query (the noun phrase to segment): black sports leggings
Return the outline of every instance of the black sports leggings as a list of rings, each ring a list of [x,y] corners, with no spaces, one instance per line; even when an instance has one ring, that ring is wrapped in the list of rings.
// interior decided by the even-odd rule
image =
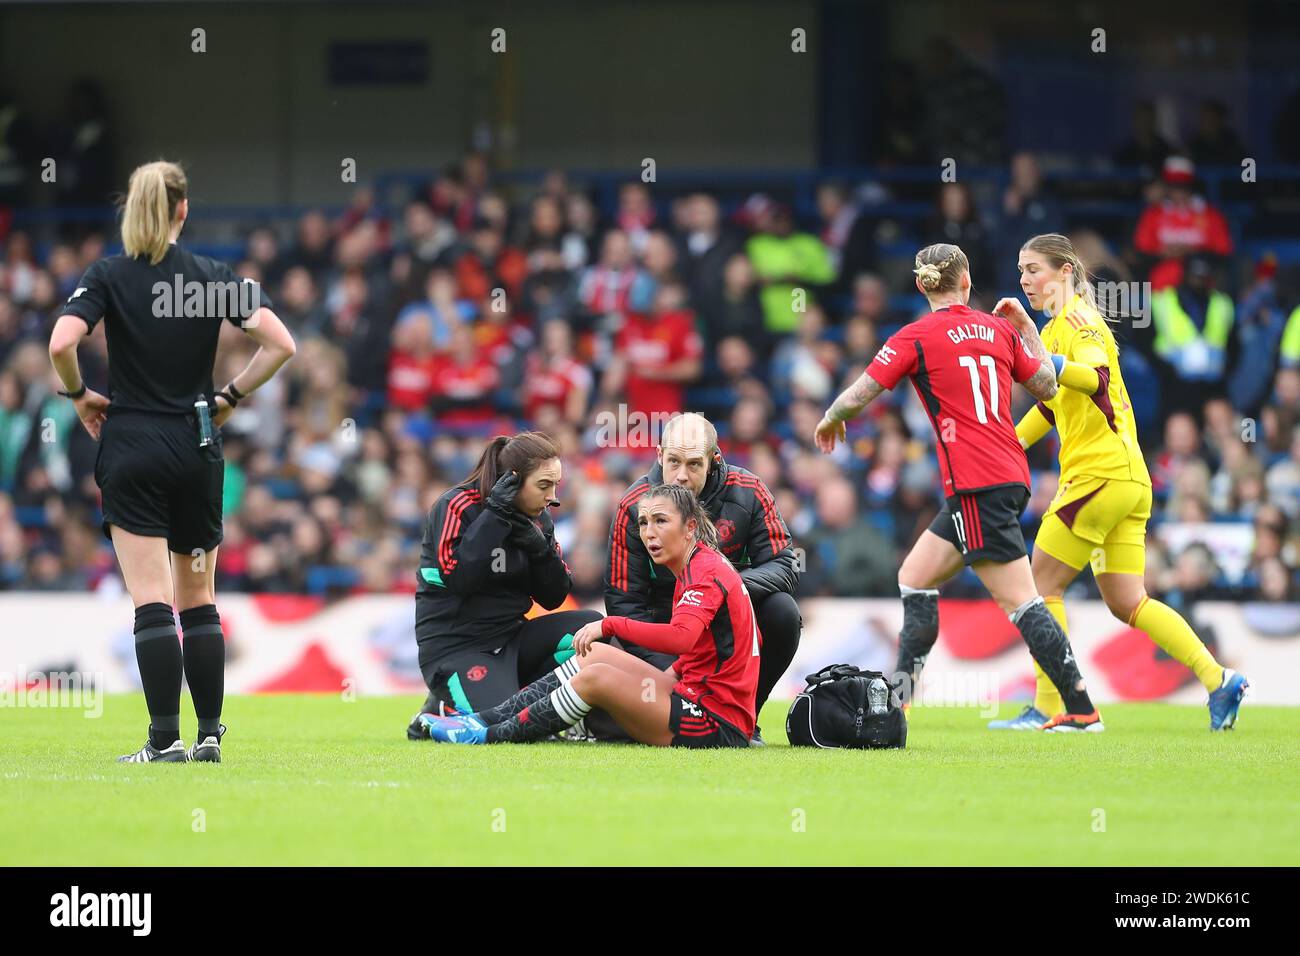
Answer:
[[[763,638],[760,672],[756,696],[756,710],[760,712],[778,681],[791,664],[800,643],[802,624],[801,614],[794,598],[786,592],[776,592],[754,602],[756,621]]]
[[[602,615],[596,611],[584,610],[574,610],[547,614],[526,621],[515,638],[519,645],[518,670],[519,687],[523,687],[543,676],[557,666],[555,655],[557,647],[566,634],[574,634],[587,623],[601,619]]]

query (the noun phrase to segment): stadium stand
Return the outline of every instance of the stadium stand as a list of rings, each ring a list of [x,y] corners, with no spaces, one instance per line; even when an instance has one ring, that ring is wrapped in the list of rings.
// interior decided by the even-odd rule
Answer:
[[[608,522],[618,491],[644,470],[649,448],[607,445],[601,423],[694,408],[716,420],[724,455],[766,479],[806,557],[804,594],[893,595],[897,562],[938,507],[931,432],[913,395],[900,391],[850,427],[850,449],[828,458],[815,453],[810,436],[824,406],[922,302],[911,287],[911,255],[926,241],[959,241],[971,257],[979,307],[1013,292],[1018,244],[1035,232],[1066,230],[1102,281],[1127,284],[1169,274],[1152,222],[1179,187],[1221,212],[1227,229],[1214,249],[1194,250],[1157,307],[1115,318],[1128,380],[1157,489],[1147,587],[1175,604],[1213,597],[1282,601],[1296,598],[1300,502],[1300,248],[1268,202],[1243,200],[1236,166],[1197,167],[1187,183],[1165,165],[1041,170],[1039,158],[1020,153],[1006,165],[964,171],[962,183],[934,187],[934,170],[903,167],[791,173],[676,171],[650,186],[606,173],[548,171],[495,176],[478,154],[440,172],[400,170],[377,177],[347,208],[199,207],[183,241],[261,281],[301,346],[295,363],[238,410],[226,428],[226,524],[218,589],[333,594],[413,591],[423,519],[438,495],[467,472],[487,435],[538,426],[559,439],[567,466],[556,530],[584,600],[600,595]],[[14,211],[0,228],[0,588],[34,590],[120,588],[108,543],[100,533],[93,444],[58,396],[45,351],[51,324],[88,263],[117,247],[111,208],[67,206]],[[1178,358],[1177,313],[1205,303],[1210,286],[1233,309],[1212,374],[1199,373]],[[1055,489],[1053,445],[1033,448],[1034,496],[1024,521],[1030,536]],[[215,375],[220,384],[246,361],[249,345],[227,327]],[[105,389],[103,329],[81,350],[87,383]],[[803,312],[789,307],[793,287],[809,292]],[[1280,179],[1294,193],[1300,170]],[[813,264],[791,275],[786,260]]]

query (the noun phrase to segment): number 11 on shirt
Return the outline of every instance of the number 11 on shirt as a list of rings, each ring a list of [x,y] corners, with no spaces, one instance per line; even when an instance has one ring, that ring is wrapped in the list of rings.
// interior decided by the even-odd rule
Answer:
[[[968,355],[958,356],[958,363],[963,367],[967,368],[970,378],[974,404],[977,420],[981,423],[988,423],[984,398],[981,390],[975,358]],[[999,397],[996,365],[994,357],[990,355],[980,355],[978,364],[986,368],[989,382],[989,401],[994,417],[1000,421],[998,401]]]

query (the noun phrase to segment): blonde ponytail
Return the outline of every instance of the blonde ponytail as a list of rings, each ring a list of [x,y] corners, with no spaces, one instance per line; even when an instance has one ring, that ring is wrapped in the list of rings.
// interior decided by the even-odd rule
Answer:
[[[925,248],[916,254],[914,272],[921,287],[927,294],[954,291],[959,287],[960,276],[969,270],[968,260],[963,251],[956,245],[945,243],[938,243]]]
[[[187,196],[188,186],[184,170],[177,164],[164,161],[157,161],[140,166],[132,173],[122,211],[121,237],[126,254],[132,257],[147,256],[152,265],[160,262],[167,252],[177,207]]]
[[[942,271],[937,265],[926,263],[914,270],[923,288],[927,291],[933,291],[937,289],[942,280]]]

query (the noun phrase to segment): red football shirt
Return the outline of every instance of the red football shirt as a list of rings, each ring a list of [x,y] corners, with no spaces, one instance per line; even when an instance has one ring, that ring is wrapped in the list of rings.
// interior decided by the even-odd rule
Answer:
[[[466,364],[460,364],[449,358],[441,359],[435,369],[433,380],[434,394],[444,400],[446,407],[439,417],[443,423],[452,425],[473,424],[488,420],[496,414],[492,404],[492,394],[499,381],[499,372],[496,366],[480,354]]]
[[[616,347],[627,360],[629,368],[625,389],[628,409],[648,416],[658,413],[671,414],[681,411],[684,406],[685,387],[682,383],[650,379],[639,373],[644,370],[661,370],[683,359],[703,357],[703,343],[697,331],[692,313],[688,311],[673,311],[654,316],[631,313],[616,339]]]
[[[416,357],[395,348],[390,353],[389,366],[387,379],[389,404],[406,411],[418,411],[425,408],[435,391],[435,380],[439,370],[439,359],[435,356]]]
[[[1135,231],[1134,245],[1137,250],[1152,256],[1163,256],[1167,247],[1176,246],[1225,256],[1232,254],[1232,240],[1230,230],[1221,212],[1198,195],[1188,206],[1180,207],[1168,201],[1150,206],[1142,212]],[[1158,290],[1181,283],[1183,270],[1182,258],[1167,258],[1153,266],[1150,278],[1153,289]]]
[[[575,390],[589,391],[592,385],[592,375],[587,367],[572,359],[564,359],[549,363],[536,354],[529,356],[523,390],[525,413],[530,420],[535,420],[543,407],[552,406],[558,408],[561,413],[565,412],[570,393]]]
[[[680,677],[673,690],[748,736],[752,736],[756,721],[754,710],[760,663],[761,639],[749,595],[736,569],[718,552],[702,544],[697,545],[675,587],[672,620],[667,624],[653,624],[622,617],[606,617],[601,628],[605,635],[624,637],[646,648],[680,655],[673,668]],[[688,634],[698,635],[686,644]]]
[[[865,371],[878,383],[892,390],[904,376],[909,376],[938,436],[937,453],[945,497],[1011,483],[1029,485],[1030,478],[1026,457],[1017,437],[1010,405],[1012,380],[1023,383],[1038,371],[1041,363],[1030,352],[1009,320],[960,305],[952,305],[920,317],[889,338]]]

